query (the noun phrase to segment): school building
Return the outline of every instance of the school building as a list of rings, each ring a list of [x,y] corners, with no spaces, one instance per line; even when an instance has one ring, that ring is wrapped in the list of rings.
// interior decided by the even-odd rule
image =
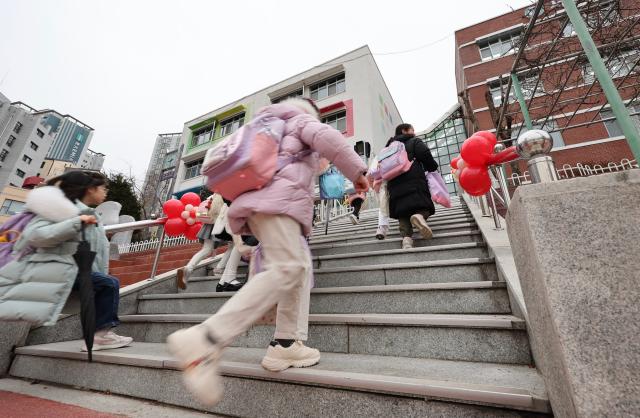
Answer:
[[[321,111],[321,120],[342,132],[345,137],[364,158],[368,148],[372,155],[381,149],[402,119],[372,54],[368,46],[364,46],[282,81],[186,122],[183,128],[181,139],[183,147],[174,194],[179,197],[188,191],[201,192],[205,181],[200,172],[206,151],[234,132],[253,117],[260,108],[290,97],[307,97],[313,99]]]

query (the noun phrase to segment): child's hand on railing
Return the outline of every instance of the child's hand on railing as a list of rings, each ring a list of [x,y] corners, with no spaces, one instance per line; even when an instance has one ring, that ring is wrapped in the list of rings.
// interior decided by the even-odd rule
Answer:
[[[80,219],[82,223],[87,224],[97,224],[97,220],[95,216],[91,215],[80,215]]]

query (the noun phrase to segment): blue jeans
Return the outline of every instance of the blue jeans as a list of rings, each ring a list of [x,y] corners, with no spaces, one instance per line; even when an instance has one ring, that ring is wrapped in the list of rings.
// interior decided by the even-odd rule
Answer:
[[[97,272],[92,272],[91,277],[94,289],[96,316],[96,331],[113,328],[121,324],[118,317],[119,295],[119,280],[109,275]],[[73,287],[77,289],[77,281]]]

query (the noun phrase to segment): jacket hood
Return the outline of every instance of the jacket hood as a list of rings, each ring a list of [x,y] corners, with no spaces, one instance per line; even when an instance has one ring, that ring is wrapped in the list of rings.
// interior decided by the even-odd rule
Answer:
[[[415,137],[415,135],[414,135],[400,134],[402,135],[398,135],[393,138],[394,141],[399,141],[404,143],[409,140]]]
[[[60,188],[53,186],[45,186],[33,190],[28,194],[25,209],[36,214],[36,215],[53,222],[60,222],[74,217],[79,215],[79,208],[65,196]]]
[[[290,98],[280,103],[268,106],[261,110],[260,112],[268,111],[277,117],[284,120],[292,118],[299,115],[306,114],[318,119],[319,119],[319,115],[313,107],[307,100],[295,98]]]

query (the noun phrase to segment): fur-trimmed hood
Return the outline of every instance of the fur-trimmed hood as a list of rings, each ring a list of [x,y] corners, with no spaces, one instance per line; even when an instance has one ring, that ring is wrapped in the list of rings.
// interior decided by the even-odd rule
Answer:
[[[60,188],[53,186],[45,186],[33,190],[28,194],[25,209],[36,214],[36,215],[53,222],[60,222],[78,216],[80,212],[79,208],[66,197]]]

